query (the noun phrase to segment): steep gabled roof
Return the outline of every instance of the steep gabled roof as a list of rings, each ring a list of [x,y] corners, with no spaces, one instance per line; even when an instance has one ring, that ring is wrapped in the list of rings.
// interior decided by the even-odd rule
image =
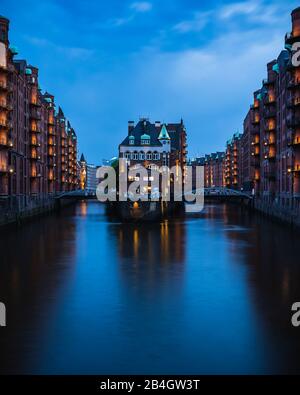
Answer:
[[[162,139],[163,141],[163,136],[171,141],[171,150],[180,149],[181,139],[181,133],[185,133],[185,129],[182,121],[179,123],[163,124],[161,126],[142,119],[136,125],[130,132],[128,136],[121,142],[120,146],[133,146],[129,142],[130,138],[132,141],[132,137],[134,137],[134,146],[142,146],[141,141],[143,135],[147,134],[150,138],[150,142],[149,146],[162,146],[162,142],[159,140]]]
[[[164,123],[161,129],[160,133],[158,137],[159,140],[170,140],[170,137],[165,125]]]

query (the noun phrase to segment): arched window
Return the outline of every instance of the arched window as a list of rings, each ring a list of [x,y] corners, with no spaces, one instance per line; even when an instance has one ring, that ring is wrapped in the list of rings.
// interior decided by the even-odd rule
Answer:
[[[138,155],[139,157],[138,152],[134,152],[133,155],[133,160],[138,160]]]
[[[147,152],[146,157],[147,160],[151,160],[152,158],[152,153],[151,152]]]
[[[159,160],[160,158],[160,154],[158,152],[154,152],[153,155],[153,160]]]
[[[144,152],[140,152],[139,156],[140,158],[140,160],[145,160],[145,153]]]
[[[126,159],[130,159],[130,152],[125,152],[125,157]]]

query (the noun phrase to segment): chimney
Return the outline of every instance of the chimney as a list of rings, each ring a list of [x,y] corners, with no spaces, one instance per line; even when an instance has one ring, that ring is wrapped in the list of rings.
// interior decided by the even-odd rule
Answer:
[[[160,128],[161,124],[161,122],[159,121],[155,121],[155,126],[156,128]]]
[[[295,9],[294,9],[291,14],[292,18],[292,32],[294,37],[296,37],[300,36],[300,7],[299,7]]]
[[[128,121],[128,135],[132,132],[135,126],[134,121]]]

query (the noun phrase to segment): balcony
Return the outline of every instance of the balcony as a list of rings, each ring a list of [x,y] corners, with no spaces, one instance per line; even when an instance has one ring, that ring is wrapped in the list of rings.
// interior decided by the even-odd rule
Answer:
[[[275,96],[266,95],[264,99],[263,98],[263,102],[265,106],[276,105],[276,100]]]
[[[287,88],[289,89],[293,89],[300,88],[300,78],[295,78],[293,79],[288,83]]]
[[[292,108],[300,106],[300,97],[295,97],[297,98],[289,98],[287,102],[287,106],[288,108]]]
[[[250,130],[251,134],[254,135],[260,134],[260,129],[259,124],[255,124],[255,125],[253,124]]]
[[[0,146],[3,147],[8,147],[8,141],[6,137],[7,136],[2,136],[0,139]]]
[[[271,123],[266,123],[265,126],[265,131],[266,133],[271,132],[276,132],[277,128],[276,127],[276,123],[274,122],[269,122]]]
[[[36,148],[32,148],[30,154],[30,159],[35,160],[40,160],[40,156]]]
[[[261,167],[260,166],[260,158],[257,156],[253,156],[251,159],[251,166],[257,168]]]
[[[300,136],[295,136],[293,132],[292,134],[287,137],[287,143],[289,146],[300,147]]]
[[[32,120],[33,119],[40,120],[41,118],[41,112],[36,108],[32,108],[30,112],[30,116]]]
[[[37,100],[33,100],[29,102],[30,106],[37,108],[41,107],[41,105]]]
[[[293,173],[298,173],[299,175],[300,171],[300,164],[296,164],[293,170],[295,172]]]
[[[300,117],[298,116],[291,115],[287,118],[286,123],[288,127],[294,129],[292,128],[299,127],[300,125]]]
[[[30,132],[33,133],[40,134],[41,133],[41,129],[38,127],[30,127]]]
[[[0,173],[8,173],[8,167],[6,163],[0,163]]]
[[[6,100],[0,100],[0,110],[5,111],[12,111],[12,106],[9,104],[8,104]]]
[[[260,118],[259,117],[255,117],[253,118],[251,123],[253,124],[251,125],[259,125],[260,121]]]
[[[33,138],[32,137],[30,144],[32,147],[38,147],[39,145],[38,140]]]
[[[276,108],[272,107],[268,108],[269,107],[265,108],[264,112],[264,116],[266,119],[271,118],[275,118],[277,114],[276,113]]]
[[[12,122],[10,121],[8,121],[4,119],[0,119],[0,129],[4,129],[6,130],[12,128]]]
[[[48,134],[52,136],[56,136],[56,134],[52,126],[50,125],[49,129],[48,130]]]
[[[1,64],[0,65],[0,72],[5,73],[9,73],[10,71],[11,70],[7,67]]]
[[[50,167],[54,167],[55,163],[54,158],[53,156],[49,157],[48,155],[48,166]]]
[[[275,153],[271,153],[267,152],[264,158],[269,161],[275,161],[276,159],[276,155]]]
[[[8,91],[8,85],[6,81],[0,80],[0,91],[4,92]]]

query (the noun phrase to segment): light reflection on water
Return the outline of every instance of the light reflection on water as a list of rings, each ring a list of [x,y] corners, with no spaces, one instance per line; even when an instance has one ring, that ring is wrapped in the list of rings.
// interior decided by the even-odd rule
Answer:
[[[82,202],[59,213],[35,220],[18,229],[1,230],[0,300],[6,303],[8,315],[8,326],[0,329],[0,372],[27,373],[182,373],[300,373],[300,329],[291,327],[291,304],[300,299],[300,287],[299,234],[260,217],[251,215],[237,206],[215,205],[206,206],[205,212],[158,223],[126,224],[111,221],[105,214],[104,206],[95,202]]]

